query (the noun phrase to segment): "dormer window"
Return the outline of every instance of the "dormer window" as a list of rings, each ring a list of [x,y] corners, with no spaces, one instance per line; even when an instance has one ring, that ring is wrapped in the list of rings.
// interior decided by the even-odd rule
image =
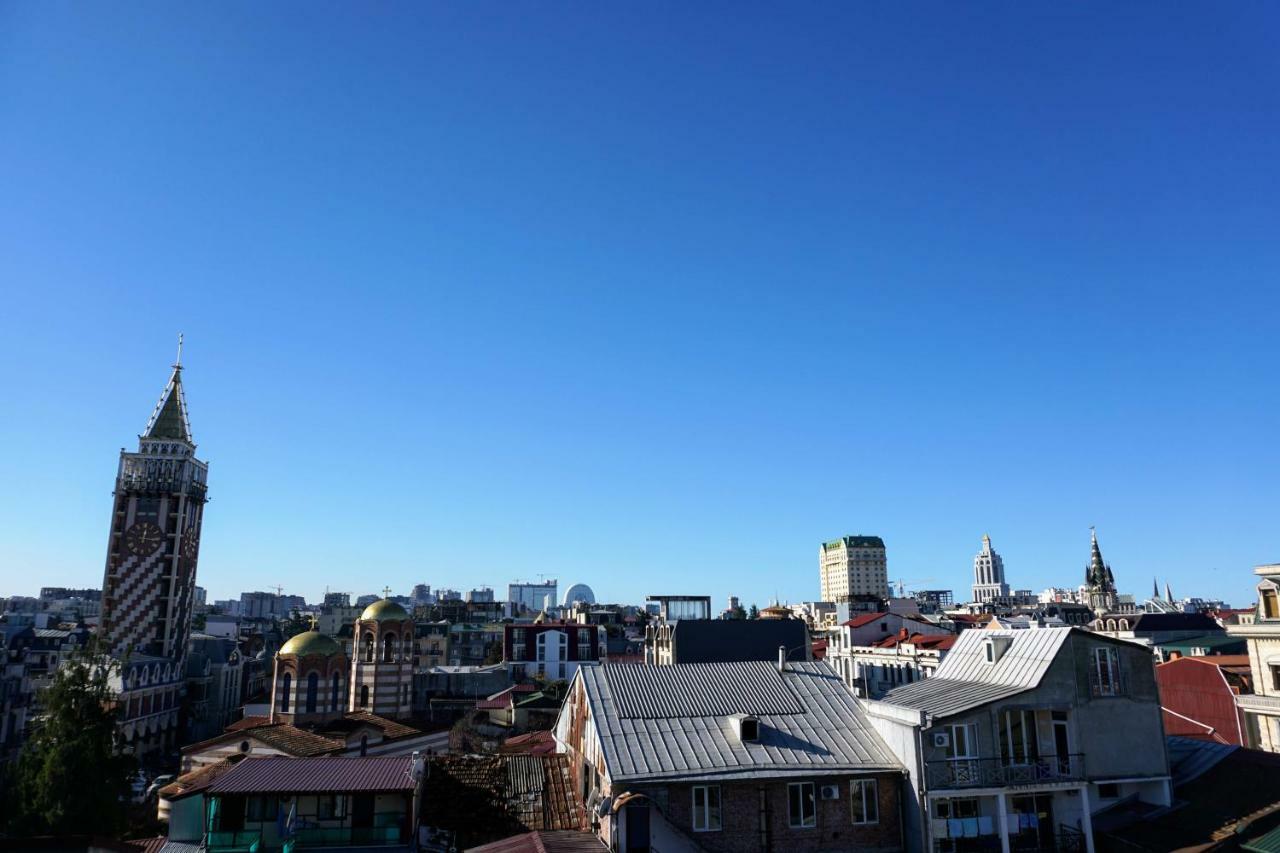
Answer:
[[[998,662],[1012,643],[1012,638],[1007,636],[998,636],[986,639],[984,645],[984,654],[986,663],[993,665]]]
[[[752,715],[744,714],[737,714],[731,718],[740,742],[745,743],[759,742],[759,722],[758,718]]]
[[[1259,591],[1260,597],[1260,616],[1264,619],[1275,619],[1280,618],[1280,595],[1275,587],[1273,586],[1269,588],[1265,587],[1260,587]]]

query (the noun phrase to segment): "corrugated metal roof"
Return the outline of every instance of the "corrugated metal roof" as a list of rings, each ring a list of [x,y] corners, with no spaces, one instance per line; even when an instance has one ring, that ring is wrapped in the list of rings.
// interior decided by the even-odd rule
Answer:
[[[1241,844],[1239,849],[1253,853],[1280,853],[1280,828],[1276,828],[1258,837]]]
[[[411,756],[382,757],[273,757],[246,759],[215,780],[208,788],[212,794],[241,793],[284,793],[382,791],[412,791],[415,786],[410,776]]]
[[[1032,688],[975,681],[961,681],[935,677],[896,688],[888,692],[880,701],[891,704],[923,711],[933,716],[947,716],[1023,692]]]
[[[786,673],[779,673],[775,665],[756,662],[716,664],[681,664],[666,666],[607,665],[579,669],[610,775],[615,782],[632,779],[760,778],[902,769],[832,668],[824,662],[788,663]],[[730,715],[747,712],[759,716],[759,742],[740,742]]]
[[[801,714],[805,709],[777,672],[776,663],[751,661],[731,663],[699,663],[668,666],[607,666],[605,675],[614,705],[620,718],[650,719],[729,715],[737,713],[760,715]]]
[[[879,701],[924,711],[933,716],[948,716],[1026,691],[1037,686],[1074,628],[1013,629],[972,629],[961,632],[952,648],[942,660],[935,677],[891,690]],[[994,663],[987,663],[987,641],[1005,637],[1009,644]]]
[[[993,629],[967,630],[960,633],[956,642],[937,670],[936,677],[941,679],[964,680],[1028,687],[1036,687],[1073,629],[1068,627],[1013,630]],[[990,639],[1004,637],[1013,641],[994,664],[987,663],[985,642]]]

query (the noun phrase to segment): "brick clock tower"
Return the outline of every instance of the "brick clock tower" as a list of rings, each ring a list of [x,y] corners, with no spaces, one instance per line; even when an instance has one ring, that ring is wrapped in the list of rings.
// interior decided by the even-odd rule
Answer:
[[[134,453],[121,449],[104,578],[101,633],[112,656],[145,655],[165,658],[181,663],[185,658],[191,618],[203,510],[206,500],[207,463],[197,460],[183,392],[180,339],[178,360]]]

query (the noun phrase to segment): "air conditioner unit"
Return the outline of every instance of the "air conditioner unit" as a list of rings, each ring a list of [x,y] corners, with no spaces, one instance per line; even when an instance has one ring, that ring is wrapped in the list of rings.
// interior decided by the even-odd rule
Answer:
[[[936,748],[940,748],[944,749],[950,747],[951,744],[950,733],[945,731],[941,731],[933,733],[933,746]]]
[[[823,785],[820,789],[820,795],[822,800],[838,800],[840,796],[839,785]]]

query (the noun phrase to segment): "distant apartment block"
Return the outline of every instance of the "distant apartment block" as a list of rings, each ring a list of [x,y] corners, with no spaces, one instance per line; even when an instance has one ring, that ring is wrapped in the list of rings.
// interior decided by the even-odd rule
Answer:
[[[511,603],[514,613],[527,612],[537,613],[555,607],[558,602],[558,581],[553,579],[537,583],[515,582],[508,585],[508,596],[507,600]]]
[[[883,540],[877,536],[854,535],[823,543],[820,547],[819,562],[822,600],[836,603],[849,601],[855,596],[875,596],[887,598],[891,595],[888,581],[886,550]]]

